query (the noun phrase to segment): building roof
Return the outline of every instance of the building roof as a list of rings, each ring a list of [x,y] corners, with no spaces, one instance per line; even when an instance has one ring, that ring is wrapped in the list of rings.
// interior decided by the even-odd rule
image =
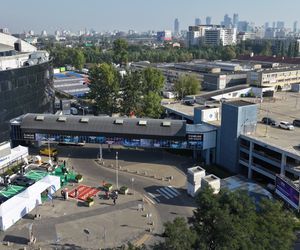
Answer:
[[[257,105],[257,104],[250,102],[242,100],[234,100],[236,101],[231,101],[225,102],[226,104],[238,107],[246,106],[251,105]]]
[[[102,136],[108,136],[138,138],[163,138],[161,137],[170,138],[185,138],[186,134],[186,122],[181,120],[167,120],[157,119],[133,118],[111,117],[80,116],[63,116],[48,114],[27,114],[23,116],[21,123],[21,128],[24,132],[41,133],[56,133],[68,135],[81,134],[79,135]]]
[[[243,60],[259,62],[264,62],[277,63],[294,64],[300,64],[300,58],[296,58],[280,57],[266,56],[262,56],[254,55],[256,56],[246,55],[242,55],[238,57],[238,60]]]

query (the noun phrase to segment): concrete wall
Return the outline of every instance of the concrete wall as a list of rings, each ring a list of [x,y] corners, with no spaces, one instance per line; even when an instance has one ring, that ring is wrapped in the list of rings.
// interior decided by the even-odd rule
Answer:
[[[240,173],[239,163],[238,165],[239,156],[239,152],[238,148],[239,144],[239,135],[243,133],[248,133],[249,129],[255,126],[257,121],[257,108],[256,104],[242,105],[231,104],[230,102],[228,103],[223,103],[222,108],[222,118],[220,134],[220,154],[218,158],[219,162],[218,163],[231,172],[236,173]]]
[[[14,43],[20,41],[21,45],[21,51],[19,52],[33,52],[37,50],[37,48],[26,42],[21,40],[20,39],[13,36],[2,33],[0,33],[0,43],[3,44],[10,46],[14,48]]]

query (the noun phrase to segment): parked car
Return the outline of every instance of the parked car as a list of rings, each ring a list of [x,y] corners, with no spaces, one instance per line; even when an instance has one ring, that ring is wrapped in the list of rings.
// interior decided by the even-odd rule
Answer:
[[[276,126],[277,126],[277,122],[273,119],[269,117],[265,117],[263,118],[262,119],[262,123],[269,125]]]
[[[293,122],[293,126],[300,127],[300,120],[299,119],[295,119]]]
[[[285,121],[280,121],[278,127],[283,129],[290,130],[294,130],[294,126],[290,123]]]
[[[28,187],[34,184],[35,182],[36,181],[25,176],[17,176],[12,182],[12,184],[19,186],[23,186]]]
[[[59,153],[58,152],[56,148],[50,148],[50,149],[47,147],[40,149],[39,153],[42,155],[49,156],[50,153],[50,156],[55,156]]]

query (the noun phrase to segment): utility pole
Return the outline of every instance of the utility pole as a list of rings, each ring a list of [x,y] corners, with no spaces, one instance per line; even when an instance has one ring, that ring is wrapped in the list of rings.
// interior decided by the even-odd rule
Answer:
[[[116,152],[116,183],[117,191],[119,189],[118,180],[118,152]]]

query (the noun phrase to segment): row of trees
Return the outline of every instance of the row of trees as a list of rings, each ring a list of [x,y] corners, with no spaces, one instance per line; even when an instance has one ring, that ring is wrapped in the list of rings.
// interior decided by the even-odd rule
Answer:
[[[182,218],[177,218],[172,222],[165,223],[165,242],[160,245],[160,249],[184,250],[197,249],[208,249],[212,250],[217,249],[261,249],[268,250],[275,249],[279,250],[292,249],[295,238],[294,230],[296,225],[296,221],[291,213],[283,209],[282,204],[274,200],[262,199],[259,203],[250,198],[247,193],[241,191],[233,192],[225,191],[215,196],[210,188],[201,192],[197,198],[197,207],[191,220],[190,225]]]
[[[60,66],[68,64],[72,64],[77,68],[81,68],[86,63],[115,63],[120,65],[124,65],[128,62],[135,61],[166,62],[185,62],[190,61],[193,59],[199,59],[216,60],[220,59],[225,60],[230,60],[240,55],[249,54],[252,52],[257,55],[271,56],[275,54],[281,56],[286,56],[293,57],[298,56],[298,51],[296,47],[297,43],[291,42],[288,47],[285,46],[283,41],[278,41],[274,46],[270,41],[266,41],[259,44],[251,40],[244,41],[235,46],[203,46],[191,48],[174,48],[170,46],[166,46],[163,48],[154,49],[147,46],[139,45],[128,45],[127,41],[123,39],[118,39],[113,42],[112,48],[103,50],[99,47],[87,47],[67,48],[59,46],[49,47],[47,48],[54,59],[54,66]]]
[[[211,189],[205,189],[199,193],[196,201],[198,206],[189,222],[182,218],[176,218],[174,221],[165,223],[165,228],[164,235],[165,241],[154,246],[150,249],[163,250],[190,250],[194,249],[207,250],[255,250],[259,249],[266,250],[283,250],[292,249],[296,238],[295,233],[297,223],[292,213],[284,209],[281,203],[274,200],[262,199],[256,203],[246,192],[240,191],[223,191],[216,196]],[[131,245],[129,249],[134,250],[143,249],[147,249],[147,247],[136,248]]]
[[[160,70],[151,68],[147,68],[142,71],[128,71],[124,77],[122,77],[113,65],[105,63],[94,66],[90,71],[90,92],[89,97],[95,101],[98,112],[110,115],[114,113],[120,113],[128,116],[133,114],[140,117],[160,118],[162,110],[160,103],[161,103],[161,92],[164,85],[164,78]]]

